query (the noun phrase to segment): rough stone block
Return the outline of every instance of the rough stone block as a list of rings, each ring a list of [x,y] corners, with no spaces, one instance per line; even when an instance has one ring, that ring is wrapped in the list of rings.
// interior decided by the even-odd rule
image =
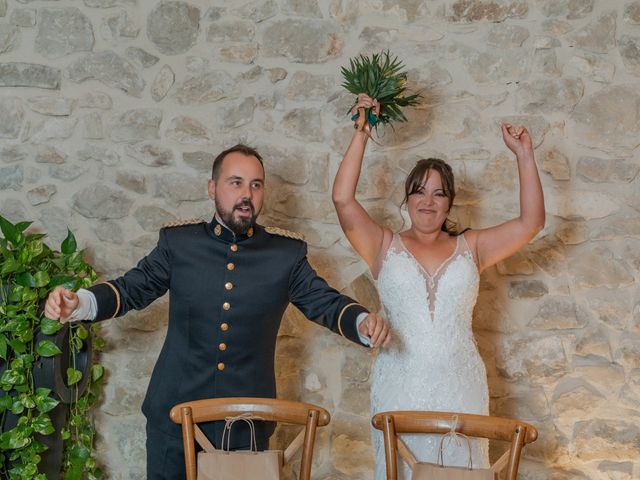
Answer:
[[[587,25],[570,34],[569,39],[575,46],[591,52],[600,53],[606,53],[615,47],[616,43],[615,38],[617,11],[610,11],[603,14],[598,18],[592,21]]]
[[[569,270],[575,280],[576,285],[582,288],[595,288],[599,287],[616,288],[627,286],[632,284],[634,280],[634,276],[630,273],[626,263],[615,257],[611,250],[604,246],[597,246],[584,252],[580,252],[579,261],[569,262]]]
[[[127,57],[139,65],[144,68],[148,68],[154,65],[159,61],[159,57],[156,56],[149,53],[145,50],[141,48],[137,47],[127,47],[126,52]]]
[[[0,117],[2,120],[0,123],[0,138],[14,139],[18,137],[21,131],[24,119],[24,111],[21,100],[17,97],[0,97]]]
[[[162,110],[153,108],[136,109],[129,110],[119,115],[112,117],[110,134],[111,139],[117,142],[129,142],[143,140],[155,139],[159,138],[159,129],[163,114]]]
[[[173,85],[175,80],[175,76],[173,71],[169,65],[165,65],[164,64],[156,76],[151,86],[151,94],[154,101],[159,102],[165,97]]]
[[[48,89],[60,89],[61,79],[61,73],[60,69],[55,68],[44,65],[19,62],[5,62],[0,64],[0,87],[30,87]]]
[[[233,79],[226,71],[215,71],[205,72],[189,78],[177,86],[175,96],[178,102],[182,105],[199,105],[205,103],[215,102],[224,98],[232,97],[236,95],[236,90],[237,84]]]
[[[342,51],[342,39],[338,28],[333,22],[314,20],[290,19],[292,20],[280,20],[271,24],[265,29],[262,40],[263,52],[266,56],[286,56],[291,62],[302,63],[323,63],[336,56]]]
[[[538,0],[537,3],[545,16],[554,18],[577,19],[583,18],[589,15],[593,10],[594,0]]]
[[[176,203],[184,201],[194,201],[203,200],[208,198],[206,186],[206,179],[201,177],[196,177],[189,175],[178,173],[164,174],[159,177],[158,182],[158,194]]]
[[[182,1],[162,1],[152,10],[147,19],[147,35],[160,52],[169,55],[175,55],[187,52],[196,42],[200,27],[200,9]]]
[[[21,187],[23,182],[24,176],[24,167],[21,165],[11,165],[13,166],[0,167],[0,190],[12,189],[17,190]]]
[[[145,85],[145,81],[139,74],[135,66],[112,51],[102,51],[85,55],[72,63],[67,67],[67,71],[69,78],[72,82],[80,83],[90,79],[94,79],[99,81],[110,87],[119,89],[135,97],[140,97]]]
[[[120,158],[117,152],[101,145],[88,144],[77,152],[78,159],[82,161],[92,161],[99,162],[107,166],[113,166],[119,163]]]
[[[48,58],[58,58],[72,53],[92,50],[94,42],[93,28],[90,19],[76,7],[58,7],[54,8],[46,7],[38,10],[37,31],[35,43],[35,50],[40,54]]]
[[[175,220],[175,216],[169,212],[155,205],[144,205],[137,208],[132,214],[138,223],[145,231],[154,232],[158,231],[164,224],[170,221]]]
[[[574,428],[574,434],[577,458],[587,460],[628,460],[635,461],[640,455],[640,428],[637,423],[618,420],[596,418],[577,422]]]
[[[528,11],[528,2],[521,0],[456,0],[448,9],[447,19],[452,22],[477,22],[481,21],[500,22],[511,17],[523,17],[527,15]]]
[[[30,202],[34,206],[49,202],[50,198],[55,194],[57,190],[55,185],[47,184],[32,189],[27,192],[27,197]]]
[[[133,203],[132,199],[119,189],[115,189],[98,182],[87,186],[73,195],[72,200],[72,205],[75,210],[85,217],[103,219],[123,218],[127,216]]]
[[[125,146],[125,153],[129,156],[137,160],[144,165],[151,167],[161,167],[174,164],[174,153],[171,149],[162,147],[158,144],[149,142],[138,142],[140,143]]]
[[[35,97],[32,97],[27,100],[29,107],[34,111],[43,115],[58,116],[70,116],[76,102],[72,99],[61,97],[39,96]]]
[[[4,22],[0,22],[0,54],[8,52],[12,50],[16,45],[19,39],[19,30],[16,26],[12,24],[8,24]]]
[[[171,120],[164,135],[169,139],[176,142],[184,144],[206,144],[210,142],[211,138],[211,134],[205,125],[195,118],[186,116],[178,116]]]
[[[36,9],[28,8],[17,8],[12,10],[10,18],[10,22],[16,26],[28,28],[36,25]]]

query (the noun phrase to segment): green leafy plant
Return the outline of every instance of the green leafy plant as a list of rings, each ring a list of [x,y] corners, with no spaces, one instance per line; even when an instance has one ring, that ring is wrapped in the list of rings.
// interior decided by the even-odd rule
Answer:
[[[104,367],[100,364],[95,363],[91,366],[88,387],[84,392],[80,393],[78,386],[82,378],[82,372],[76,368],[76,355],[82,348],[85,341],[90,337],[95,351],[103,350],[106,342],[100,335],[100,324],[92,324],[88,331],[82,324],[76,324],[71,326],[70,345],[70,366],[67,370],[67,384],[72,386],[73,398],[69,406],[68,425],[61,432],[62,438],[65,442],[63,465],[64,480],[80,480],[84,478],[91,480],[102,478],[103,474],[97,463],[93,444],[95,435],[95,430],[90,412],[91,408],[100,399],[101,386],[104,380]]]
[[[341,72],[344,79],[342,86],[354,94],[365,93],[370,97],[378,100],[380,107],[379,116],[374,115],[371,109],[367,109],[366,113],[368,122],[376,128],[378,123],[387,124],[397,121],[406,122],[407,118],[402,112],[402,108],[419,104],[420,95],[416,94],[405,96],[406,88],[407,72],[402,70],[405,68],[401,61],[387,50],[377,54],[372,54],[371,57],[361,55],[350,60],[349,68],[342,67]],[[357,112],[351,119],[355,120],[359,117]],[[357,104],[356,100],[349,111]]]
[[[96,463],[93,445],[94,430],[90,410],[99,397],[101,383],[104,377],[104,368],[98,364],[92,365],[87,389],[81,393],[79,386],[83,373],[75,367],[77,355],[88,342],[92,342],[94,349],[98,350],[105,344],[96,324],[87,329],[82,323],[69,326],[69,358],[65,388],[71,391],[67,425],[59,431],[55,430],[50,414],[60,405],[60,397],[49,388],[38,387],[34,373],[44,360],[64,354],[54,340],[55,336],[64,326],[59,322],[42,316],[40,312],[42,302],[53,288],[60,285],[73,290],[91,285],[97,278],[93,268],[84,261],[83,252],[78,250],[75,238],[70,230],[59,251],[52,250],[43,242],[44,234],[25,232],[32,222],[12,223],[0,216],[0,349],[0,387],[3,391],[0,397],[0,477],[12,480],[46,480],[46,475],[40,471],[42,457],[48,448],[43,438],[58,435],[64,442],[64,459],[61,473],[66,480],[100,478],[102,473]],[[16,417],[15,426],[7,427],[7,419],[10,414]]]

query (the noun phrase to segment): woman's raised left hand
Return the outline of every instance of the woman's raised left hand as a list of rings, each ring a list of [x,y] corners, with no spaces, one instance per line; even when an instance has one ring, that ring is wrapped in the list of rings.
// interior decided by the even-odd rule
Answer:
[[[531,137],[527,129],[522,126],[515,126],[505,123],[501,125],[504,143],[518,158],[533,154],[533,147]]]

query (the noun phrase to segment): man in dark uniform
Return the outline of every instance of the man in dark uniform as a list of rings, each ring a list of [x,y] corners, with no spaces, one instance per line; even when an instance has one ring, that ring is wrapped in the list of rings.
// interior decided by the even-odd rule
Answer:
[[[196,221],[178,222],[161,230],[156,248],[123,276],[75,293],[59,287],[50,294],[45,305],[45,315],[62,321],[101,320],[122,315],[132,309],[142,309],[169,290],[169,321],[166,339],[153,372],[142,408],[147,420],[147,479],[184,479],[184,461],[180,427],[170,421],[168,414],[172,406],[182,402],[207,398],[240,396],[275,397],[274,357],[277,334],[283,314],[290,301],[312,320],[357,343],[374,346],[388,344],[390,336],[386,322],[347,296],[341,295],[316,274],[307,261],[307,245],[296,235],[279,229],[260,226],[254,222],[262,207],[264,187],[264,171],[260,155],[249,147],[238,145],[221,153],[214,162],[208,191],[216,207],[216,214],[211,223]],[[274,427],[269,423],[258,423],[256,427],[259,446],[265,448]],[[219,447],[223,426],[220,421],[202,427],[214,444]],[[248,430],[235,431],[231,448],[245,448],[249,445]]]

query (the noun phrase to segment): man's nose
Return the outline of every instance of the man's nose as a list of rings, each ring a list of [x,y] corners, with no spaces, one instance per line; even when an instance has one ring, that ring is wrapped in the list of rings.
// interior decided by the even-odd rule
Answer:
[[[250,185],[247,185],[243,187],[242,192],[242,198],[245,199],[251,200],[253,196],[253,192]]]

